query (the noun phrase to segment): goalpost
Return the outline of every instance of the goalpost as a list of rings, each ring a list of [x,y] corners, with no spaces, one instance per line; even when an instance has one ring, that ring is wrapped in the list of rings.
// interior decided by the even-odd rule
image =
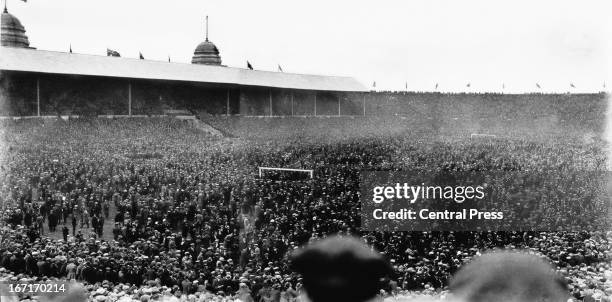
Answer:
[[[313,178],[313,170],[311,169],[300,169],[286,168],[266,167],[259,167],[259,176],[261,179],[262,175],[262,171],[267,170],[286,171],[297,172],[301,172],[308,173],[311,179]]]
[[[478,138],[497,138],[497,135],[489,134],[472,133],[470,136],[471,139]]]

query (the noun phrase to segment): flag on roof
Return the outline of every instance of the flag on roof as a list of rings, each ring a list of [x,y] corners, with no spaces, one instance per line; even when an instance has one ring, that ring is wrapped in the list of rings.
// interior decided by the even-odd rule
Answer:
[[[541,89],[541,85],[540,87],[539,83],[536,83],[536,87],[540,89]]]
[[[144,57],[140,51],[139,53],[139,57],[140,59],[144,59]]]
[[[283,72],[283,71],[282,67],[278,64],[278,71]]]
[[[114,50],[113,50],[107,48],[107,56],[117,57],[121,57],[120,53]]]
[[[249,61],[247,59],[247,68],[251,70],[253,70],[253,67]]]
[[[575,85],[572,83],[570,83],[570,87],[575,88]]]

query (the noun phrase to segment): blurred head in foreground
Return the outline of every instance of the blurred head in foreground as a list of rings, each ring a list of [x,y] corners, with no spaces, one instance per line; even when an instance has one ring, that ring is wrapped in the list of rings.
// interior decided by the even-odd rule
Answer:
[[[309,298],[314,302],[358,302],[365,301],[374,297],[381,287],[380,279],[390,274],[392,270],[387,261],[379,254],[369,248],[366,244],[359,240],[351,237],[332,236],[301,249],[292,255],[291,264],[292,269],[302,274],[304,287]]]
[[[461,268],[450,281],[450,290],[459,301],[466,302],[504,301],[509,302],[529,302],[533,301],[542,302],[565,302],[569,298],[565,281],[555,273],[550,265],[537,256],[521,253],[499,252],[493,252],[476,258]]]
[[[44,302],[82,302],[88,300],[88,293],[85,287],[80,283],[76,282],[72,282],[67,286],[68,290],[65,295],[60,293],[53,295],[51,294],[40,296],[37,301]]]

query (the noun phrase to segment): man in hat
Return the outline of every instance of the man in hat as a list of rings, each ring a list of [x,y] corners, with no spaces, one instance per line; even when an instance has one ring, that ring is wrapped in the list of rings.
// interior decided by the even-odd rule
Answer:
[[[265,280],[263,284],[263,287],[257,292],[258,302],[267,302],[271,301],[272,297],[271,296],[271,281],[269,280]]]
[[[62,230],[63,238],[66,243],[68,240],[69,229],[68,228],[66,225],[63,225]]]
[[[76,236],[76,230],[77,222],[77,218],[75,213],[73,213],[71,222],[72,226],[73,236]]]
[[[380,254],[371,250],[367,245],[357,238],[349,237],[332,236],[316,242],[295,252],[291,258],[291,265],[292,269],[302,274],[304,287],[309,298],[314,302],[359,302],[366,301],[374,297],[384,285],[379,281],[392,273],[392,268]]]

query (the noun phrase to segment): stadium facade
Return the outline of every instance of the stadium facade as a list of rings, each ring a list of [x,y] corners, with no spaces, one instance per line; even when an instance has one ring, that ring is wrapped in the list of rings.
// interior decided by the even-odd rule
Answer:
[[[38,50],[31,47],[24,28],[17,18],[5,10],[1,17],[0,77],[1,99],[0,116],[82,115],[152,115],[170,111],[185,110],[194,113],[203,112],[213,114],[275,116],[292,115],[342,115],[343,106],[356,106],[350,101],[355,95],[366,91],[366,87],[353,78],[263,71],[229,67],[222,65],[219,49],[207,38],[195,48],[191,64],[118,57]],[[352,107],[351,112],[358,112]]]

